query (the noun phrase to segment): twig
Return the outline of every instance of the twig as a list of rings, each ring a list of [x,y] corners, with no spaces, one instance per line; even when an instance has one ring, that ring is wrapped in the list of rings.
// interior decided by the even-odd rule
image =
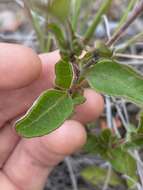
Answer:
[[[142,37],[143,37],[143,32],[140,32],[140,33],[134,36],[130,39],[126,41],[126,43],[118,47],[116,47],[116,52],[119,52],[120,53],[125,50],[130,46],[135,43]]]
[[[128,132],[129,123],[128,120],[127,121],[125,117],[122,113],[122,111],[120,107],[116,102],[116,99],[112,97],[113,102],[115,103],[115,108],[116,106],[117,111],[122,122],[124,127],[125,127],[126,131]],[[127,115],[127,110],[126,113]],[[125,109],[125,108],[124,107],[124,109]],[[125,114],[125,113],[124,112],[124,114]]]
[[[21,0],[15,0],[15,1],[19,6],[23,8],[24,6],[23,1]]]
[[[115,53],[114,56],[115,57],[125,58],[130,59],[138,59],[143,60],[143,55],[137,55],[129,54]]]
[[[72,167],[71,162],[69,157],[66,157],[65,160],[65,162],[69,171],[70,176],[72,184],[73,190],[78,190],[78,187],[75,175]]]
[[[120,31],[120,28],[126,21],[130,12],[130,10],[131,12],[134,6],[137,2],[137,0],[130,0],[127,7],[124,12],[122,16],[116,29],[115,30],[115,34],[119,29]]]
[[[108,19],[106,15],[103,15],[103,18],[105,26],[106,33],[108,40],[111,38],[111,34],[110,30],[109,23]]]
[[[110,164],[108,164],[108,168],[107,177],[106,179],[102,190],[107,190],[108,188],[108,187],[111,177],[112,168]]]
[[[131,15],[118,31],[112,36],[110,40],[107,41],[109,42],[105,43],[109,46],[111,46],[122,37],[125,32],[128,28],[134,21],[135,19],[143,13],[143,0],[141,0],[141,1],[133,11]]]
[[[113,121],[112,116],[111,105],[111,101],[109,96],[105,96],[106,108],[106,109],[107,123],[109,128],[112,129],[113,127]]]
[[[106,108],[106,114],[108,127],[111,129],[113,128],[113,120],[112,116],[111,103],[111,98],[109,96],[105,96]],[[108,19],[106,15],[103,15],[104,25],[105,25],[105,29],[107,36],[108,40],[111,36],[110,29]]]
[[[138,173],[140,177],[140,180],[143,188],[143,168],[141,164],[140,163],[142,163],[140,156],[138,152],[139,151],[134,151],[136,158],[139,158],[137,159],[141,161],[139,162],[137,160],[137,167]]]
[[[133,187],[130,188],[134,189],[132,188],[137,187],[139,189],[137,190],[142,190],[142,189],[141,185],[134,180],[134,179],[129,176],[125,175],[122,176],[127,180],[132,181],[130,182],[134,183]]]
[[[125,117],[127,123],[129,124],[130,123],[128,114],[127,109],[125,103],[125,101],[121,101],[121,103]]]

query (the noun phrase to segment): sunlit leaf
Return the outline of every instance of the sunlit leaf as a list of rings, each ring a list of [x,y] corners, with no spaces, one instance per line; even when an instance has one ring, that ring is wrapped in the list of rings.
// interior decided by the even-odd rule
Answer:
[[[21,136],[29,138],[39,136],[45,135],[51,132],[59,127],[66,119],[70,117],[73,111],[73,102],[70,96],[64,92],[55,90],[49,90],[45,92],[44,92],[33,105],[31,109],[28,112],[23,118],[16,122],[16,130]]]
[[[63,89],[69,89],[71,87],[73,80],[74,77],[73,68],[70,62],[64,60],[60,60],[56,65],[55,67],[56,77],[55,83],[56,85],[57,86]]]
[[[132,68],[128,66],[120,64],[118,62],[111,60],[107,60],[105,59],[93,66],[87,74],[87,79],[91,87],[98,91],[98,92],[113,96],[122,97],[135,103],[140,106],[143,106],[143,77],[137,72]]]

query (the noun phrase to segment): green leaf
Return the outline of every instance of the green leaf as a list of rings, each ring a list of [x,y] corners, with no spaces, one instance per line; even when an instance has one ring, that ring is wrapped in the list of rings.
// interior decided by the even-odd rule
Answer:
[[[105,59],[100,61],[90,69],[87,73],[87,77],[86,77],[91,87],[95,89],[97,91],[111,96],[122,97],[135,103],[139,106],[143,106],[143,77],[137,72],[132,68],[128,66],[120,64],[118,62],[111,60]]]
[[[82,104],[86,101],[86,98],[82,95],[79,93],[75,93],[77,94],[74,94],[73,98],[73,102],[75,106]]]
[[[55,36],[59,46],[61,50],[64,50],[67,46],[65,37],[63,32],[60,27],[56,24],[54,23],[50,23],[49,25],[48,23],[48,28]]]
[[[99,144],[98,139],[98,137],[94,134],[89,133],[87,137],[87,141],[83,149],[86,153],[91,154],[98,154],[102,153],[102,149]]]
[[[115,146],[119,144],[118,143],[119,139],[114,135],[110,129],[105,129],[97,135],[90,133],[88,135],[87,142],[84,148],[84,151],[91,154],[100,154],[101,156],[105,156],[105,157],[107,156],[109,151]]]
[[[111,150],[109,155],[107,159],[108,159],[114,169],[118,172],[128,176],[133,179],[133,181],[132,181],[131,180],[127,180],[127,182],[130,187],[134,185],[134,183],[133,182],[134,181],[138,182],[138,178],[136,172],[137,168],[136,166],[136,162],[132,157],[127,151],[123,150],[120,148],[116,148]]]
[[[48,9],[47,11],[53,16],[57,19],[63,22],[63,21],[67,20],[67,18],[69,14],[70,10],[70,2],[71,4],[70,0],[49,0]]]
[[[56,64],[55,68],[56,76],[55,84],[57,84],[55,85],[63,89],[69,89],[72,85],[72,84],[74,77],[73,68],[71,63],[67,61],[63,60],[61,60]]]
[[[62,125],[65,120],[70,117],[73,111],[73,104],[72,99],[67,93],[60,91],[51,89],[43,93],[37,100],[33,105],[31,108],[24,117],[16,122],[16,131],[21,135],[24,137],[29,138],[33,137],[42,136],[50,133]]]
[[[140,118],[139,126],[138,128],[134,128],[133,132],[132,130],[130,134],[129,132],[127,136],[127,141],[123,144],[123,148],[133,149],[137,149],[137,148],[139,149],[143,147],[143,114],[141,111]]]
[[[102,168],[95,166],[90,166],[86,168],[81,171],[81,175],[82,177],[93,185],[97,186],[99,185],[103,185],[105,182],[107,178],[107,175],[109,178],[108,170],[104,168]],[[114,171],[111,171],[110,175],[109,184],[111,186],[117,186],[125,183],[124,182]]]
[[[120,139],[119,139],[113,134],[111,130],[107,129],[104,129],[101,133],[97,135],[93,134],[88,134],[88,138],[87,143],[84,148],[85,152],[92,154],[99,154],[104,160],[109,161],[112,166],[116,172],[118,172],[124,175],[126,175],[133,179],[135,181],[137,181],[136,168],[136,162],[132,157],[127,151],[126,149],[122,148],[122,144],[120,144]],[[133,182],[129,180],[127,180],[128,185],[131,186],[133,185]]]
[[[71,1],[69,0],[45,0],[47,1],[43,0],[42,1],[36,0],[28,0],[27,3],[30,8],[35,11],[39,14],[45,17],[45,19],[49,19],[49,17],[50,15],[53,21],[53,18],[62,23],[67,20],[67,19],[70,14],[70,9]]]
[[[123,148],[128,149],[141,149],[143,146],[143,134],[137,134],[133,133],[130,137],[130,140],[126,142],[123,144]]]
[[[109,49],[107,45],[101,41],[99,40],[97,40],[96,43],[96,50],[99,56],[103,58],[108,58],[112,57],[113,53],[111,49]]]

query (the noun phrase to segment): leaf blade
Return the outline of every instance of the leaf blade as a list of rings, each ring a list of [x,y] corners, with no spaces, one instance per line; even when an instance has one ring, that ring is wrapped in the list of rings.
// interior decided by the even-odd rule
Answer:
[[[73,68],[71,64],[72,63],[68,63],[70,62],[64,60],[60,60],[56,65],[55,67],[56,77],[55,82],[56,86],[60,87],[64,89],[69,89],[71,87],[73,80],[74,77]]]
[[[21,135],[24,137],[29,138],[33,137],[42,136],[48,134],[62,125],[63,122],[72,114],[73,110],[73,103],[71,97],[70,97],[64,92],[56,90],[49,90],[42,94],[33,106],[23,118],[16,122],[16,131]]]
[[[97,91],[101,93],[106,94],[112,96],[122,97],[137,104],[139,106],[143,106],[143,78],[140,74],[130,67],[125,65],[120,64],[112,60],[105,59],[100,61],[95,65],[91,69],[87,74],[87,79],[91,87],[95,89]]]

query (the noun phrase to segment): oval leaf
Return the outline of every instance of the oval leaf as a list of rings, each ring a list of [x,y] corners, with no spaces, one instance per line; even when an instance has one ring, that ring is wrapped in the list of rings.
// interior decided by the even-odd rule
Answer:
[[[16,131],[21,135],[24,137],[28,138],[46,135],[47,134],[51,132],[61,126],[62,123],[72,114],[73,110],[73,103],[71,97],[69,97],[69,95],[64,92],[59,91],[55,90],[48,90],[41,95],[24,117],[16,122]]]
[[[71,87],[73,80],[74,76],[73,69],[71,63],[67,62],[69,61],[60,60],[56,65],[55,67],[56,77],[55,83],[56,85],[57,86],[63,89],[69,89]]]
[[[128,66],[120,64],[112,60],[102,60],[91,68],[89,72],[87,74],[87,79],[91,87],[95,89],[96,91],[109,95],[113,96],[122,97],[135,103],[139,105],[139,106],[143,106],[143,77],[137,72],[132,68]]]

